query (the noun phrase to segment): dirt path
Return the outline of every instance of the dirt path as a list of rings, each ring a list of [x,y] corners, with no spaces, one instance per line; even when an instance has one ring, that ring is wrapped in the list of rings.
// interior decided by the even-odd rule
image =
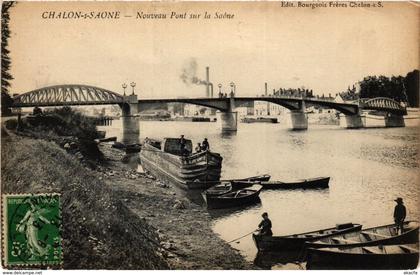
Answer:
[[[200,206],[192,203],[184,197],[173,187],[163,184],[146,174],[137,172],[121,162],[124,154],[119,150],[111,148],[109,144],[101,144],[101,150],[109,160],[109,165],[102,172],[106,184],[111,187],[115,194],[120,197],[122,202],[135,213],[147,221],[151,225],[157,229],[162,244],[166,251],[165,256],[173,269],[254,269],[251,263],[246,262],[239,252],[220,239],[211,229],[211,220],[207,211]],[[137,163],[134,158],[133,164]]]

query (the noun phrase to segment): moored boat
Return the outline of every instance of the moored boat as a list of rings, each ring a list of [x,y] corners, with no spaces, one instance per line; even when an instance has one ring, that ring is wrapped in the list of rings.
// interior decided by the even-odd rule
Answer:
[[[137,153],[141,151],[141,145],[139,144],[128,144],[125,146],[125,150],[127,154],[132,153]]]
[[[265,182],[270,180],[271,176],[268,174],[264,174],[260,175],[252,176],[250,177],[237,179],[223,180],[221,181],[242,181],[259,182]]]
[[[307,269],[413,269],[417,267],[419,258],[419,243],[412,243],[414,244],[394,245],[383,245],[363,247],[341,248],[309,248],[307,254]]]
[[[223,182],[211,187],[203,192],[203,196],[219,196],[230,192],[233,190],[230,182]]]
[[[264,182],[269,181],[269,180],[271,176],[267,174],[263,174],[263,175],[252,176],[250,177],[238,179],[224,179],[217,181],[207,181],[207,185],[211,186],[222,185],[221,189],[222,188],[226,188],[228,184],[232,184],[233,190],[249,187],[256,183],[260,184],[260,182]]]
[[[323,229],[302,233],[290,235],[282,236],[263,236],[255,234],[253,235],[253,239],[256,246],[259,251],[273,251],[296,250],[301,250],[305,247],[305,242],[310,241],[317,240],[329,236],[335,236],[346,233],[356,231],[360,231],[363,226],[359,224],[347,223],[343,223],[345,224],[340,224],[335,227]]]
[[[342,248],[366,246],[383,245],[402,244],[418,242],[419,234],[419,222],[407,221],[403,223],[404,231],[402,234],[398,234],[396,225],[392,224],[365,229],[360,231],[343,234],[339,236],[330,236],[313,241],[305,242],[308,247],[322,248],[323,247],[337,247]]]
[[[289,182],[278,181],[264,182],[261,183],[264,189],[308,189],[323,188],[327,188],[329,187],[329,183],[330,177],[318,177],[316,178],[312,178]]]
[[[242,124],[243,123],[278,123],[278,119],[277,118],[265,117],[245,117],[241,119]]]
[[[94,140],[97,141],[98,143],[105,142],[115,142],[117,139],[118,138],[114,136],[114,137],[101,138]]]
[[[210,196],[204,192],[202,194],[205,201],[209,209],[213,209],[228,208],[238,206],[251,204],[259,201],[259,194],[261,190],[261,185],[256,184],[251,187],[229,192],[218,196]]]
[[[295,181],[290,182],[280,181],[262,181],[258,183],[262,185],[263,189],[308,189],[329,188],[329,183],[330,177],[319,177],[317,178],[313,178]],[[243,188],[251,186],[254,183],[246,181],[238,181],[234,180],[230,182],[234,188]]]
[[[229,192],[249,187],[256,184],[261,184],[261,182],[251,181],[231,181],[227,182],[223,181],[218,184],[214,186],[211,187],[203,192],[205,195],[210,196],[218,196],[229,193]]]
[[[180,138],[166,138],[162,141],[147,139],[144,143],[140,153],[140,157],[143,168],[148,171],[160,180],[174,183],[185,189],[204,189],[213,186],[215,181],[219,182],[222,164],[222,158],[219,154],[208,151],[191,154],[192,150],[192,144],[191,140],[185,139],[185,150],[181,153]]]

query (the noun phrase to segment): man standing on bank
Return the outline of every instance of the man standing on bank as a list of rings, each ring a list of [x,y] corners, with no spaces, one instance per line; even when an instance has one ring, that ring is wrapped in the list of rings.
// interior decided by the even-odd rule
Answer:
[[[262,215],[263,220],[262,220],[258,226],[259,230],[259,235],[268,236],[272,236],[273,234],[271,228],[272,228],[272,224],[270,219],[268,217],[268,213],[266,212],[265,211]]]
[[[395,206],[394,213],[394,220],[397,227],[397,233],[399,228],[400,230],[401,235],[403,232],[403,224],[406,217],[406,208],[403,203],[403,199],[400,197],[393,201],[397,202],[397,205]]]

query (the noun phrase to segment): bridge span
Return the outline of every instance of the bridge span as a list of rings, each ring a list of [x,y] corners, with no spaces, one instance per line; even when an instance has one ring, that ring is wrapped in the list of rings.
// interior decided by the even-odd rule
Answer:
[[[404,121],[403,116],[407,113],[405,108],[395,101],[389,98],[383,98],[363,99],[356,102],[337,102],[309,97],[272,96],[252,97],[236,97],[232,92],[229,97],[213,98],[183,98],[161,99],[138,99],[136,94],[132,94],[127,96],[105,89],[87,85],[73,84],[71,85],[60,85],[45,87],[21,94],[13,98],[14,102],[12,107],[35,107],[58,106],[99,105],[116,104],[120,106],[122,110],[123,116],[130,116],[142,110],[145,110],[158,103],[176,103],[174,102],[193,104],[211,108],[217,109],[218,120],[222,130],[236,131],[238,118],[234,108],[244,106],[248,106],[255,101],[263,101],[280,105],[290,110],[292,128],[296,130],[306,130],[308,127],[308,121],[306,113],[306,107],[308,104],[331,108],[335,109],[342,114],[343,125],[348,128],[360,128],[364,126],[362,118],[362,110],[370,110],[381,111],[384,115],[386,127],[404,127]]]

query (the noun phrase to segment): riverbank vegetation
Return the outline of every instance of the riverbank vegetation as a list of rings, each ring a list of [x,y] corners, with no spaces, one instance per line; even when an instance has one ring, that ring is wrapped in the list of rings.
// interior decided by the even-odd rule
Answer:
[[[391,98],[399,102],[405,103],[410,107],[419,107],[419,70],[414,70],[405,76],[393,76],[389,77],[381,75],[379,76],[366,76],[360,81],[358,83],[360,87],[359,91],[356,91],[356,87],[349,88],[340,94],[344,100],[355,100],[359,98],[365,98],[386,97]]]
[[[5,122],[5,127],[10,130],[15,130],[18,135],[25,136],[37,139],[41,139],[53,141],[57,144],[71,153],[77,155],[77,157],[92,168],[104,161],[103,155],[99,149],[95,139],[102,137],[100,132],[97,131],[94,119],[85,116],[69,107],[62,107],[43,112],[38,108],[34,109],[33,115],[22,118],[14,119],[10,119]]]

